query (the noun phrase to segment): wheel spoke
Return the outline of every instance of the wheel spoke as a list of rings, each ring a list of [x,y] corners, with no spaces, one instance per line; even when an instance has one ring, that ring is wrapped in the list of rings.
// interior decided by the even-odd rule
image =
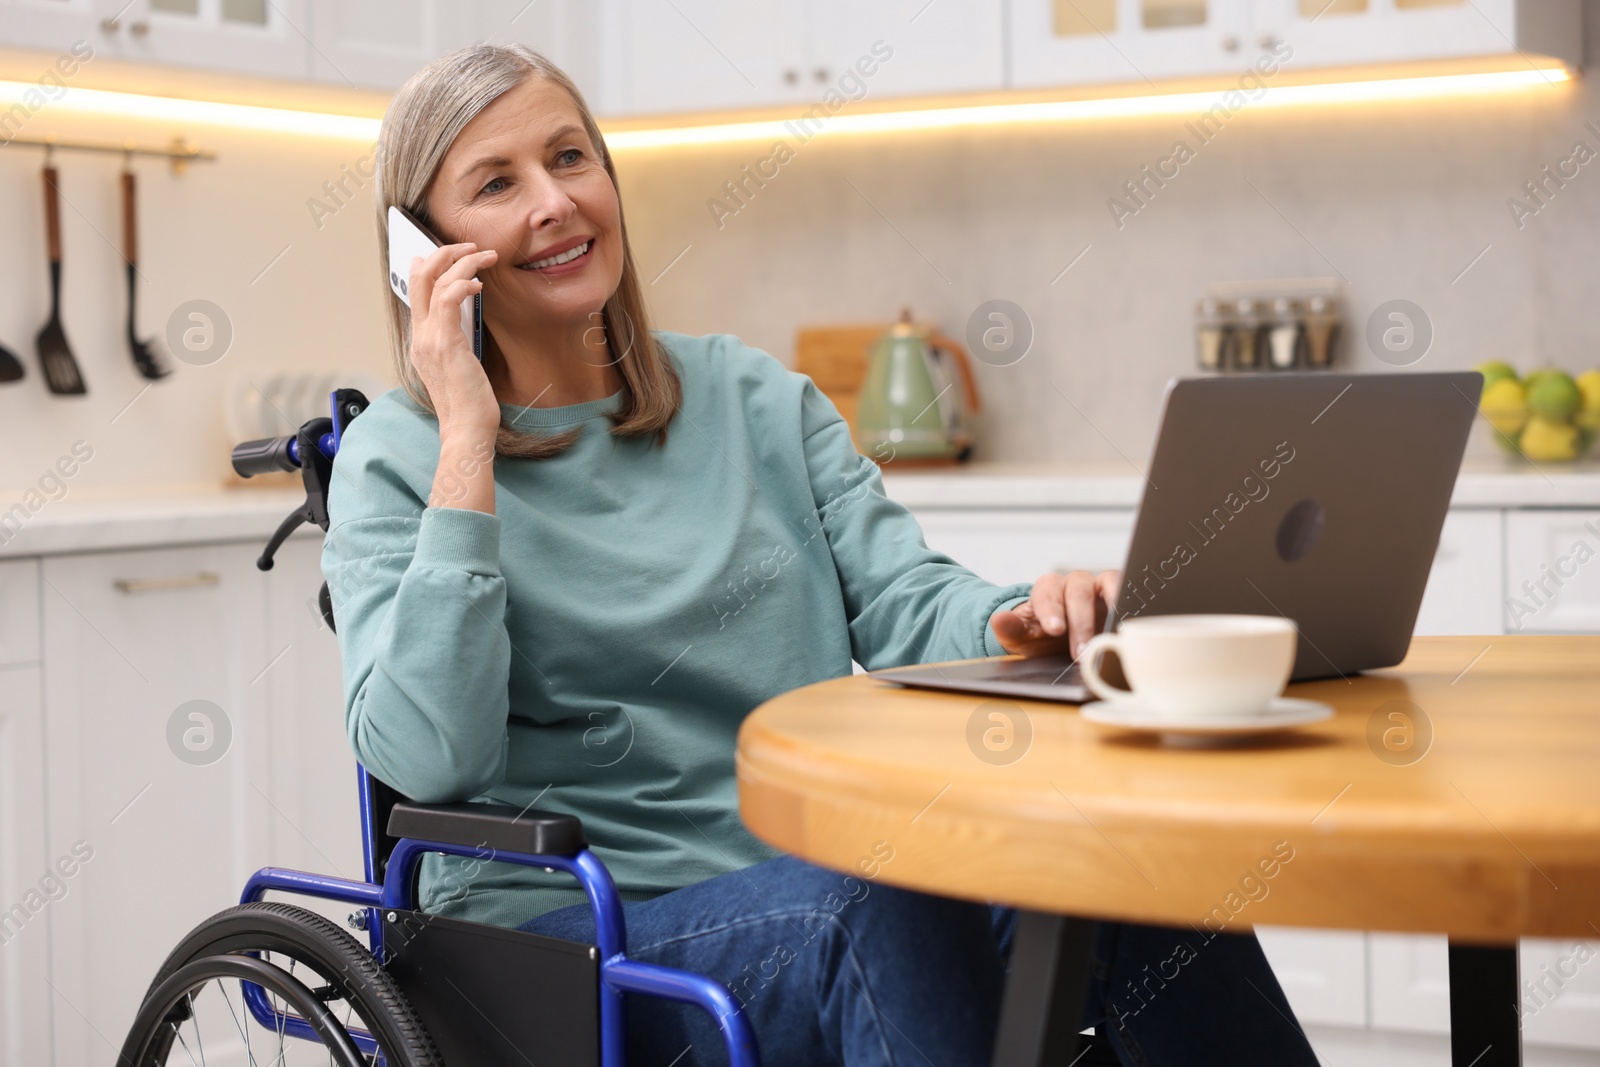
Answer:
[[[196,1044],[200,1054],[200,1064],[206,1063],[201,1034],[199,1017],[194,1008],[194,992],[192,989],[188,995],[190,1014],[194,1024]]]
[[[174,1034],[188,1056],[191,1064],[195,1067],[201,1067],[195,1061],[193,1053],[189,1048],[187,1043],[183,1039],[178,1024],[173,1023]],[[192,997],[191,999],[191,1011],[192,1009]]]
[[[251,1047],[248,1029],[243,1025],[231,1002],[231,998],[228,996],[226,984],[220,980],[218,984],[236,1027],[245,1043],[249,1067],[257,1067]],[[241,983],[241,1000],[243,1001],[242,981]]]

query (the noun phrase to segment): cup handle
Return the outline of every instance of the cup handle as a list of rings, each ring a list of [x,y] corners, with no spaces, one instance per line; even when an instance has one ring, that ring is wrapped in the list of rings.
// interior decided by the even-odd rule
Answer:
[[[1099,664],[1104,652],[1120,650],[1118,635],[1111,633],[1102,633],[1093,637],[1081,650],[1078,660],[1082,676],[1088,688],[1100,699],[1110,701],[1127,699],[1132,696],[1131,690],[1122,689],[1105,682],[1100,673]]]

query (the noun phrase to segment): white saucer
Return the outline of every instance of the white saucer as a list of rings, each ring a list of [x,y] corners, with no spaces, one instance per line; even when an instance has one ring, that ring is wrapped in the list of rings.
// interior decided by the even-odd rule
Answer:
[[[1148,707],[1136,697],[1086,703],[1080,711],[1083,718],[1099,725],[1139,731],[1155,732],[1176,743],[1202,744],[1291,728],[1322,721],[1333,716],[1333,708],[1328,704],[1308,700],[1282,697],[1273,699],[1266,711],[1254,714],[1177,719],[1166,717]]]

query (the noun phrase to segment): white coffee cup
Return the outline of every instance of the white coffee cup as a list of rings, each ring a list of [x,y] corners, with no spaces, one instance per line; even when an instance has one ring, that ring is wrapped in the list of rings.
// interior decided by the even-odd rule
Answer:
[[[1281,694],[1293,670],[1298,632],[1293,621],[1276,616],[1195,614],[1129,618],[1115,632],[1096,635],[1084,647],[1078,657],[1083,677],[1090,691],[1107,702],[1135,700],[1160,715],[1181,719],[1259,714],[1268,711],[1271,700]],[[1100,659],[1107,650],[1115,650],[1132,691],[1111,686],[1099,672]]]

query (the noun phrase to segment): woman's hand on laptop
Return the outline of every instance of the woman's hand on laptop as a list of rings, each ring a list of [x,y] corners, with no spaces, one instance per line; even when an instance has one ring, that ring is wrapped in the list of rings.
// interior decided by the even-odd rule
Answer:
[[[1088,571],[1074,571],[1068,574],[1052,573],[1041,576],[1033,585],[1030,599],[1013,609],[997,611],[990,619],[990,626],[1001,646],[1009,653],[1027,656],[1066,654],[1076,658],[1089,639],[1103,628],[1110,607],[1115,605],[1122,578],[1121,571],[1109,570],[1098,574]]]

